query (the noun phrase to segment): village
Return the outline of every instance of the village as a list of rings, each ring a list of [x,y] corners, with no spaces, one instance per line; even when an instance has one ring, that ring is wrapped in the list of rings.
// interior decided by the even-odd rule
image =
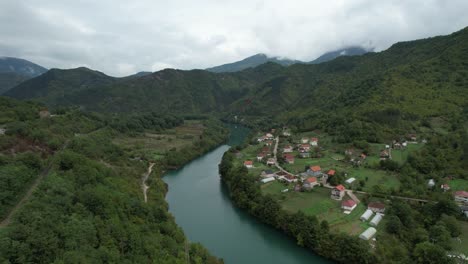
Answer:
[[[371,194],[385,191],[391,197],[417,203],[424,203],[428,200],[397,196],[392,196],[401,184],[394,172],[376,169],[380,161],[391,160],[398,162],[404,162],[410,153],[419,149],[428,142],[424,139],[419,140],[415,134],[409,134],[400,140],[395,140],[387,144],[371,144],[371,151],[352,147],[339,149],[327,136],[316,131],[300,133],[293,135],[286,127],[278,131],[274,129],[266,133],[259,134],[251,144],[241,152],[236,153],[238,159],[248,170],[253,177],[257,177],[263,193],[278,197],[284,209],[291,212],[302,211],[307,214],[315,216],[320,220],[327,220],[332,230],[358,236],[364,240],[369,240],[372,244],[379,229],[385,221],[385,213],[388,201],[384,198]],[[468,191],[454,189],[453,195],[463,214],[468,218]],[[439,184],[433,179],[428,179],[427,188],[440,188],[444,193],[451,190],[451,182]]]

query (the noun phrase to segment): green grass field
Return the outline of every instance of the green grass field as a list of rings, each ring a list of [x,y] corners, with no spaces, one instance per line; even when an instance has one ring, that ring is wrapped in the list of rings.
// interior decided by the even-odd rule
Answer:
[[[392,159],[402,165],[403,164],[407,161],[408,157],[409,154],[418,150],[425,146],[423,145],[425,144],[408,144],[407,148],[406,149],[398,150],[392,150]]]
[[[456,179],[448,182],[448,183],[450,187],[453,191],[457,191],[461,190],[468,191],[468,180],[460,179]]]

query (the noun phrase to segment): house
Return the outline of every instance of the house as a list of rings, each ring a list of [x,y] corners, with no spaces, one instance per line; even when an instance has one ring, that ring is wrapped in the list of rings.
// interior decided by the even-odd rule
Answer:
[[[288,131],[283,131],[283,136],[287,137],[291,136],[291,133]]]
[[[256,159],[257,157],[257,161],[259,161],[259,162],[263,160],[265,156],[265,154],[263,153],[258,153]]]
[[[311,138],[310,141],[310,145],[313,146],[318,146],[318,138]]]
[[[272,146],[273,145],[273,141],[269,140],[268,140],[266,141],[265,142],[265,146]]]
[[[263,147],[261,151],[265,154],[270,155],[270,148],[268,147]]]
[[[401,149],[402,148],[402,144],[398,142],[395,142],[393,145],[393,149]]]
[[[390,147],[390,145],[385,145],[385,149],[389,149]]]
[[[346,149],[345,151],[345,155],[350,156],[352,156],[354,154],[354,150],[352,149]]]
[[[382,150],[380,153],[380,159],[383,160],[387,160],[385,159],[389,158],[389,151],[387,150]]]
[[[441,187],[441,189],[445,192],[450,190],[450,186],[447,184],[442,184]]]
[[[360,156],[362,160],[365,160],[367,157],[368,156],[364,153],[363,152]]]
[[[348,200],[346,200],[342,202],[341,207],[344,211],[346,211],[350,212],[355,209],[357,205],[355,201],[350,199]]]
[[[294,164],[295,158],[293,157],[295,156],[289,153],[285,154],[284,153],[283,157],[288,164]]]
[[[266,136],[262,136],[258,138],[257,139],[258,142],[262,142],[268,139],[267,138]]]
[[[456,202],[459,202],[468,203],[468,192],[466,191],[456,191],[454,194],[454,198]]]
[[[336,173],[336,171],[331,169],[332,170],[329,170],[326,174],[330,177],[335,175]]]
[[[274,181],[276,179],[273,177],[269,177],[265,178],[259,181],[261,181],[261,183],[266,183]]]
[[[370,222],[370,225],[375,227],[379,224],[383,217],[383,215],[379,213],[375,213],[377,214],[374,216]]]
[[[376,213],[384,213],[385,211],[385,204],[378,202],[372,202],[368,204],[368,209],[371,210]]]
[[[275,165],[276,164],[276,160],[273,158],[269,158],[267,161],[267,165]]]
[[[253,168],[253,161],[249,160],[245,160],[247,161],[244,161],[244,166],[247,168]]]
[[[345,194],[345,187],[343,185],[339,185],[337,186],[331,190],[331,198],[337,200],[342,200]]]
[[[314,176],[320,176],[321,174],[321,170],[320,166],[310,166],[310,167],[307,171],[308,174]]]
[[[434,179],[430,179],[427,184],[428,188],[433,188],[435,186],[435,182]]]
[[[311,189],[315,186],[318,185],[318,182],[316,177],[312,177],[308,178],[304,181],[303,186],[306,189]]]
[[[293,152],[293,147],[290,145],[286,145],[283,149],[283,153],[289,153]]]
[[[352,184],[356,179],[354,177],[347,179],[345,182],[345,183],[350,184]]]
[[[38,112],[40,113],[39,114],[40,118],[49,118],[51,115],[49,111],[47,110],[42,110]]]
[[[278,179],[284,180],[285,181],[289,183],[296,182],[297,182],[297,178],[293,175],[286,173],[284,174],[286,175],[278,177]]]
[[[308,144],[303,144],[299,145],[299,151],[302,152],[306,152],[310,151],[310,145]]]
[[[366,222],[364,221],[368,221],[373,214],[373,211],[369,209],[368,208],[365,212],[365,213],[362,214],[360,218],[360,220]]]
[[[403,142],[402,145],[403,148],[406,148],[407,146],[407,142]]]
[[[265,178],[274,177],[275,175],[275,173],[271,170],[264,170],[266,171],[262,171],[261,176],[261,177]]]
[[[268,133],[264,136],[268,139],[272,139],[275,137],[270,133]]]
[[[309,143],[309,139],[307,138],[302,138],[301,141],[302,144],[305,144]]]
[[[377,230],[375,228],[371,227],[370,227],[364,231],[364,232],[359,235],[359,238],[364,240],[368,240],[370,239],[376,234]]]
[[[414,142],[417,141],[417,137],[416,134],[408,134],[407,137],[409,140]]]
[[[300,158],[310,158],[310,152],[300,152],[299,155]]]

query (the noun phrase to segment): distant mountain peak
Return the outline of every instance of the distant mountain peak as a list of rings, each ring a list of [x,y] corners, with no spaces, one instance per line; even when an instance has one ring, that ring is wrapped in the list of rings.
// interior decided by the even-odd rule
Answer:
[[[4,93],[13,87],[28,79],[36,77],[46,72],[48,70],[43,67],[29,61],[23,59],[11,57],[4,56],[0,56],[0,94]]]
[[[320,56],[316,59],[312,61],[308,62],[311,64],[316,64],[329,61],[341,56],[353,56],[362,55],[372,50],[368,49],[367,49],[360,46],[351,46],[347,47],[332,51],[326,53]]]

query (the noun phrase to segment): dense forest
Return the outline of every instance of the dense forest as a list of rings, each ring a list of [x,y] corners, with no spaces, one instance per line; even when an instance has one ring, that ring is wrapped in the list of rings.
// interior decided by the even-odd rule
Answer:
[[[206,140],[199,140],[190,152],[191,156],[177,160],[172,153],[158,163],[156,173],[152,177],[148,203],[144,203],[140,187],[141,176],[146,170],[149,161],[131,159],[126,150],[112,141],[115,136],[139,133],[143,129],[154,129],[159,131],[179,125],[184,121],[180,117],[156,115],[152,113],[130,116],[118,122],[111,116],[82,112],[74,109],[64,110],[58,115],[40,118],[38,112],[44,109],[41,105],[1,98],[0,108],[9,110],[0,114],[1,124],[6,130],[6,134],[0,136],[0,182],[0,217],[5,217],[38,177],[43,174],[44,178],[28,201],[18,210],[6,227],[2,226],[0,242],[0,263],[145,263],[149,262],[166,263],[187,263],[187,257],[191,263],[223,263],[209,254],[201,245],[189,243],[169,212],[164,198],[167,188],[160,178],[159,172],[166,169],[167,164],[182,164],[188,158],[193,158],[222,142],[226,137],[226,131],[220,128],[220,123],[209,120],[203,122],[208,133],[202,135]],[[128,121],[144,122],[144,128]]]

